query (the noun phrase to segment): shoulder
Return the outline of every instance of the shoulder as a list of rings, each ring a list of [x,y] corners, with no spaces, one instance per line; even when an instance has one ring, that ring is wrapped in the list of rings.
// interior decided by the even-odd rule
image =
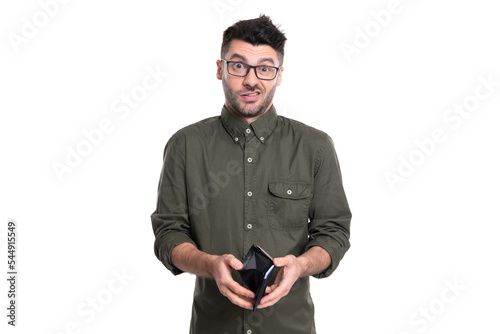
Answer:
[[[207,133],[213,133],[214,128],[218,127],[220,116],[214,116],[199,121],[195,123],[189,125],[182,128],[175,133],[174,136],[199,136],[203,135]]]
[[[283,116],[279,116],[278,123],[284,135],[290,138],[294,138],[293,141],[296,146],[305,148],[308,152],[312,152],[312,157],[314,160],[314,171],[316,173],[323,160],[328,159],[328,155],[334,157],[336,156],[333,140],[327,133],[323,131],[298,121]]]
[[[317,144],[329,142],[331,141],[331,137],[325,132],[299,121],[289,118],[282,116],[278,116],[278,125],[281,129],[283,131],[298,137],[302,139],[310,141],[313,143]]]
[[[166,145],[164,155],[166,152],[168,147],[181,151],[185,151],[186,145],[189,142],[204,140],[209,136],[214,133],[219,123],[220,116],[214,116],[199,121],[195,123],[186,126],[180,129],[173,134],[168,141]]]
[[[214,116],[199,121],[195,123],[186,126],[180,129],[172,135],[170,141],[181,142],[179,141],[185,142],[189,140],[195,140],[198,138],[203,138],[206,140],[207,136],[212,135],[218,126],[219,122],[220,116]]]

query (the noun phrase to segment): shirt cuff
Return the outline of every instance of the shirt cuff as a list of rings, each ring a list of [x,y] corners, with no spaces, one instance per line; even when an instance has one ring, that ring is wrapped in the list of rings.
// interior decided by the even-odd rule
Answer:
[[[159,240],[156,240],[154,250],[157,257],[164,265],[174,275],[178,275],[184,272],[178,268],[173,265],[171,259],[172,250],[177,246],[183,243],[190,243],[197,247],[196,243],[187,235],[183,233],[169,233]]]
[[[345,253],[349,247],[345,249],[335,240],[328,237],[324,238],[319,238],[310,240],[308,244],[306,245],[305,252],[311,248],[315,246],[320,247],[324,249],[329,253],[331,261],[330,266],[323,271],[317,274],[312,275],[313,277],[318,278],[325,278],[330,276],[335,270],[338,266]]]

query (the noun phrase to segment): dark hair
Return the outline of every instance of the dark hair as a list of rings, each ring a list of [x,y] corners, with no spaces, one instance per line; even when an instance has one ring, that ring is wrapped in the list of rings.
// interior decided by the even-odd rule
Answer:
[[[221,58],[228,52],[230,42],[234,39],[242,40],[251,44],[254,46],[261,45],[270,45],[277,53],[280,64],[283,64],[284,52],[284,47],[286,38],[283,32],[278,29],[279,26],[275,26],[268,16],[261,14],[258,18],[247,20],[240,20],[225,30],[223,34],[223,40],[221,50]]]

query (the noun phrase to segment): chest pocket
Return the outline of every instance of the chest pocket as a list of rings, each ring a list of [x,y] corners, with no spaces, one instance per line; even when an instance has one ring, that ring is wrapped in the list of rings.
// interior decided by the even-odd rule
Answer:
[[[271,227],[280,230],[298,229],[306,227],[308,222],[308,213],[313,191],[312,183],[292,181],[269,181],[268,210],[268,221]]]

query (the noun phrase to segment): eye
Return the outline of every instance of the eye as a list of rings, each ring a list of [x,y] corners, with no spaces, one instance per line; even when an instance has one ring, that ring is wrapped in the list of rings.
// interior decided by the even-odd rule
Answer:
[[[242,69],[244,68],[244,64],[242,63],[234,63],[233,66],[235,69]]]
[[[270,68],[268,67],[262,66],[264,67],[260,67],[260,71],[264,73],[266,73],[270,71]]]

